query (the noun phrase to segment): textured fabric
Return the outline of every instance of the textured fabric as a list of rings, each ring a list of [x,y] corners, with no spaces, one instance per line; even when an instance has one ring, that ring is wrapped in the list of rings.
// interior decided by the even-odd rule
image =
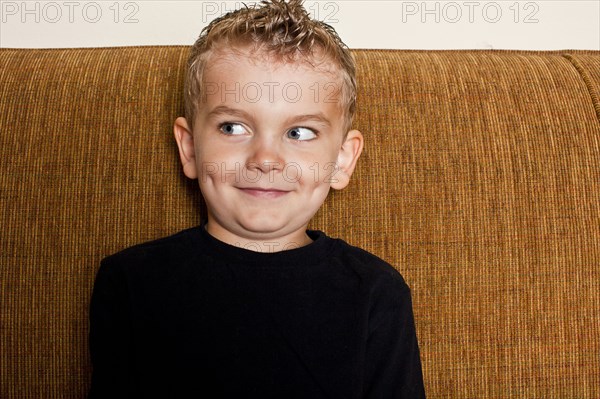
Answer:
[[[321,232],[307,232],[314,241],[308,245],[283,252],[261,253],[223,243],[214,238],[201,226],[170,236],[129,248],[103,260],[93,291],[90,314],[90,350],[93,361],[93,374],[90,398],[189,399],[209,394],[210,398],[303,399],[334,398],[413,399],[424,398],[422,374],[409,289],[398,272],[382,260],[341,240],[333,240]]]
[[[367,144],[349,188],[330,196],[310,226],[370,251],[397,267],[411,287],[426,388],[431,398],[600,398],[600,51],[402,51],[356,50],[359,88],[358,106],[354,126],[364,133]],[[101,258],[119,249],[196,225],[205,215],[196,183],[184,179],[171,131],[174,118],[182,114],[183,66],[188,53],[186,47],[137,47],[129,48],[30,50],[0,49],[0,210],[3,227],[0,231],[0,398],[83,398],[89,386],[90,368],[87,347],[87,310],[94,277]]]

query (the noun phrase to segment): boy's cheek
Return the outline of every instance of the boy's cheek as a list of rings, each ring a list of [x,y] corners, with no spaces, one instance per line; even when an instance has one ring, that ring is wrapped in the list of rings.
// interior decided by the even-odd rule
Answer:
[[[213,175],[217,173],[218,173],[218,164],[215,162],[206,162],[204,161],[200,163],[200,168],[202,176],[203,175]]]
[[[200,169],[200,179],[204,182],[208,181],[208,179],[213,179],[217,174],[218,176],[219,169],[218,164],[215,162],[200,162],[199,171]]]

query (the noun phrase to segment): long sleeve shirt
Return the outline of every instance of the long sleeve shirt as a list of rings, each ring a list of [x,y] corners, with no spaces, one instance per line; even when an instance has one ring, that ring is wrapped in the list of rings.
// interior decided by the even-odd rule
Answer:
[[[425,393],[409,288],[399,273],[389,264],[369,253],[318,231],[306,231],[314,241],[306,246],[279,252],[262,253],[226,244],[213,237],[201,226],[164,238],[132,247],[104,259],[97,274],[90,306],[90,349],[93,366],[92,386],[88,398],[275,398],[279,399],[360,398],[423,398]]]

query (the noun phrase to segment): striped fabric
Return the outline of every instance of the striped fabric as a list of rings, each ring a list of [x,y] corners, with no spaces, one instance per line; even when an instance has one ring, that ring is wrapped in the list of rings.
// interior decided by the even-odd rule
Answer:
[[[397,267],[411,286],[428,397],[436,398],[600,398],[600,51],[426,51],[354,50],[358,65],[359,97],[354,127],[362,131],[367,144],[351,185],[344,191],[332,193],[311,225],[371,251]],[[163,236],[197,224],[205,213],[196,183],[183,178],[172,133],[173,119],[183,113],[182,90],[187,47],[168,46],[86,49],[0,49],[0,357],[0,398],[83,398],[89,385],[90,367],[87,349],[87,307],[95,273],[102,257],[133,244]]]

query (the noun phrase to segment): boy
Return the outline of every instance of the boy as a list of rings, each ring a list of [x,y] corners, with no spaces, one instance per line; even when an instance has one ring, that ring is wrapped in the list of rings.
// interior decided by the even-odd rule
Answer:
[[[351,55],[331,27],[310,19],[299,1],[272,1],[224,15],[207,26],[192,49],[186,83],[186,117],[175,120],[174,132],[185,176],[197,179],[208,209],[208,218],[201,226],[130,248],[103,260],[92,294],[90,347],[94,369],[90,397],[229,398],[421,398],[424,392],[409,289],[395,269],[375,256],[317,231],[307,231],[307,225],[325,199],[330,188],[342,189],[347,185],[363,146],[362,133],[350,129],[355,106],[355,70]]]

